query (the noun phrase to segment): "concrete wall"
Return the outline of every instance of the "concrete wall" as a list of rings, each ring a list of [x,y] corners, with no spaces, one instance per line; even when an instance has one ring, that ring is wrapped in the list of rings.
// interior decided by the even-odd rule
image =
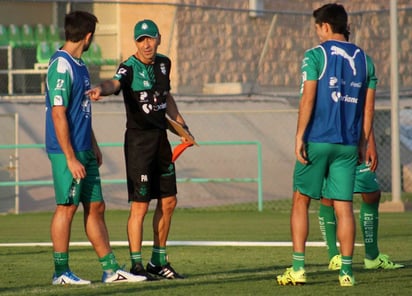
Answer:
[[[316,45],[318,41],[313,28],[314,23],[310,12],[326,2],[301,0],[291,1],[264,1],[265,10],[273,12],[253,19],[246,12],[230,10],[218,10],[217,7],[229,7],[233,9],[248,9],[248,1],[210,1],[193,1],[198,4],[207,5],[214,8],[205,9],[185,8],[179,9],[178,18],[178,43],[179,53],[177,58],[179,77],[177,83],[182,91],[197,91],[208,83],[256,83],[262,87],[272,91],[281,88],[298,89],[300,74],[300,62],[305,50]],[[385,0],[370,1],[352,0],[339,2],[344,4],[350,14],[351,32],[351,39],[367,51],[375,61],[381,89],[389,89],[390,68],[389,57],[390,52],[389,17],[389,1]],[[408,87],[412,85],[409,53],[411,36],[412,12],[403,10],[399,12],[400,72],[400,87]],[[398,7],[402,9],[408,5],[411,1],[398,1]],[[182,3],[193,4],[192,1],[186,0]],[[265,42],[267,46],[265,53]]]
[[[103,54],[107,57],[123,60],[135,52],[133,29],[136,22],[144,18],[150,18],[158,24],[162,35],[162,41],[158,52],[168,55],[172,61],[172,88],[175,93],[186,94],[201,94],[206,90],[217,90],[220,85],[225,85],[220,90],[248,92],[252,90],[256,92],[274,92],[285,89],[297,92],[300,76],[299,72],[301,59],[305,50],[316,45],[318,41],[313,28],[312,10],[325,3],[324,1],[288,0],[263,0],[265,13],[258,17],[249,17],[249,0],[155,0],[148,2],[128,1],[90,4],[71,2],[71,8],[91,10],[99,19],[95,41],[102,45]],[[344,0],[339,2],[344,4],[350,14],[351,32],[351,39],[365,49],[375,62],[378,75],[380,90],[388,90],[390,85],[390,69],[389,0]],[[36,1],[36,6],[33,1],[1,1],[0,17],[1,23],[52,23],[56,8],[53,3]],[[398,0],[399,58],[400,88],[412,88],[412,63],[409,51],[411,47],[412,6],[409,0]],[[106,72],[105,78],[110,77],[114,71],[113,67]],[[63,16],[56,16],[60,24]]]
[[[53,22],[53,3],[42,3],[36,2],[34,6],[32,2],[0,1],[0,22],[3,24],[14,24],[18,25],[27,24],[31,24],[43,23],[47,24]]]

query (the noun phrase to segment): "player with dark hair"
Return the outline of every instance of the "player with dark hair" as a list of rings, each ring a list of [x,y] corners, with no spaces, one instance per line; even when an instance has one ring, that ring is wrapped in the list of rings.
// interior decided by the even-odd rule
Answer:
[[[365,162],[359,164],[356,169],[354,192],[360,194],[362,199],[359,217],[360,221],[360,227],[363,235],[365,252],[364,265],[365,269],[395,269],[404,267],[404,265],[398,264],[390,260],[388,255],[380,253],[378,246],[379,207],[381,193],[376,173],[378,161],[374,131],[372,130],[367,146],[365,158]],[[319,223],[322,235],[326,243],[328,252],[329,260],[328,270],[340,270],[342,263],[341,255],[337,247],[336,230],[336,218],[333,207],[333,202],[329,199],[321,198],[321,202],[319,212]],[[347,31],[344,35],[346,41],[349,41],[350,32],[348,27]],[[375,97],[376,89],[368,88],[368,92]]]
[[[374,97],[367,92],[368,88],[375,88],[376,82],[374,65],[361,48],[346,41],[345,36],[348,32],[348,18],[344,6],[337,4],[327,4],[313,11],[316,32],[321,42],[317,47],[306,50],[302,64],[302,83],[296,136],[295,151],[297,159],[294,170],[293,199],[291,214],[291,230],[293,246],[293,255],[292,266],[281,275],[277,276],[277,282],[281,285],[306,284],[305,259],[305,245],[309,230],[308,211],[311,199],[321,199],[324,180],[325,186],[323,191],[325,198],[332,200],[336,212],[338,225],[337,232],[341,247],[342,261],[339,277],[340,286],[353,286],[355,282],[352,270],[352,261],[355,237],[355,224],[352,205],[355,170],[360,157],[363,162],[366,151],[366,144],[371,133],[374,110]]]
[[[131,273],[149,277],[148,273],[160,278],[173,279],[184,278],[171,267],[166,254],[166,244],[171,224],[172,215],[177,204],[176,193],[177,195],[175,168],[172,158],[171,146],[167,137],[167,125],[166,114],[188,130],[184,120],[179,112],[175,101],[170,92],[170,77],[171,62],[169,58],[156,52],[162,38],[157,25],[151,20],[141,20],[134,27],[134,39],[137,51],[119,66],[113,79],[105,81],[88,93],[92,100],[97,100],[102,96],[117,94],[122,90],[127,119],[124,148],[128,191],[128,199],[130,203],[130,213],[127,227],[131,261]],[[151,259],[148,263],[145,271],[142,262],[142,254],[143,222],[152,199],[157,199],[157,204],[153,219],[153,231],[154,239]]]
[[[51,162],[56,202],[56,208],[51,223],[51,237],[53,245],[53,254],[55,270],[52,281],[53,285],[64,284],[82,285],[90,284],[90,280],[84,280],[75,275],[69,268],[69,244],[72,220],[81,202],[84,206],[84,225],[87,236],[97,254],[103,270],[102,282],[106,283],[139,282],[147,279],[143,276],[137,276],[124,271],[120,268],[110,246],[109,236],[104,218],[105,205],[102,194],[99,167],[102,163],[102,156],[92,129],[92,116],[90,100],[85,94],[91,84],[88,70],[81,58],[83,52],[88,49],[92,41],[97,19],[93,14],[81,11],[74,11],[65,16],[65,45],[50,58],[47,77],[46,104],[46,151]]]

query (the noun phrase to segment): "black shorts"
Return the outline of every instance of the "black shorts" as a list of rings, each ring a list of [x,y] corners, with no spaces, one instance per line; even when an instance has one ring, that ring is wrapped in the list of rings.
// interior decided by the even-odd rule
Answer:
[[[129,201],[138,201],[147,202],[151,200],[171,196],[175,196],[177,192],[176,181],[175,167],[172,161],[172,152],[170,144],[168,140],[166,130],[158,130],[158,129],[143,131],[135,129],[127,129],[125,135],[125,141],[124,150],[126,165],[127,184],[129,197]]]

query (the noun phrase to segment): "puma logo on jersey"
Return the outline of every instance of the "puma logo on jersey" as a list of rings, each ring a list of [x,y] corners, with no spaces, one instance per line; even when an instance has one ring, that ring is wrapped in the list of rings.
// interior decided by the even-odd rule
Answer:
[[[353,72],[353,75],[357,76],[356,75],[357,73],[355,65],[355,61],[354,61],[357,54],[360,53],[360,49],[356,49],[353,56],[351,56],[343,49],[336,46],[332,46],[331,49],[331,54],[333,55],[337,55],[341,56],[345,59],[348,60],[350,66]]]

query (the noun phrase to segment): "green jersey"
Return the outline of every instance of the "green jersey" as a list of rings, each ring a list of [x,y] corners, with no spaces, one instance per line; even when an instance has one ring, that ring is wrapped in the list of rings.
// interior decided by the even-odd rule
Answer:
[[[147,65],[138,60],[135,56],[132,56],[120,65],[113,79],[120,80],[126,112],[127,118],[126,127],[142,130],[161,129],[167,129],[166,117],[165,117],[167,105],[166,100],[170,90],[170,76],[171,62],[169,58],[163,55],[157,54],[154,63]]]

